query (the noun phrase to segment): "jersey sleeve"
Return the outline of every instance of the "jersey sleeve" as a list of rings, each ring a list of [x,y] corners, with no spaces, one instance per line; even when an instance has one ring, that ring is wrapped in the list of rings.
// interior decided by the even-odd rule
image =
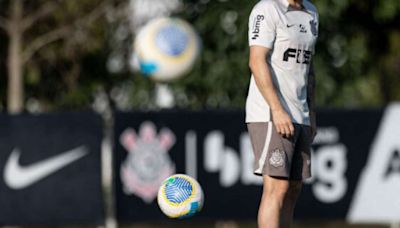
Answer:
[[[319,16],[317,11],[315,11],[314,15],[314,19],[309,23],[313,23],[311,25],[311,29],[314,36],[318,37],[319,29]],[[312,54],[315,55],[316,44],[314,44],[311,51],[312,51]]]
[[[263,0],[254,7],[250,15],[249,20],[249,29],[248,33],[249,39],[249,46],[255,46],[253,45],[261,46],[272,49],[276,36],[276,25],[273,19],[271,9],[271,5],[263,3]]]
[[[318,13],[315,13],[315,33],[318,38],[319,26],[319,17]],[[313,55],[315,55],[315,45],[317,44],[314,44],[312,52]]]

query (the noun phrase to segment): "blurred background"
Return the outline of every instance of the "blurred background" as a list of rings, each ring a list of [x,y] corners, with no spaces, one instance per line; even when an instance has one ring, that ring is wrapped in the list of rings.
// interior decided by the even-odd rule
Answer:
[[[171,15],[185,19],[193,25],[203,41],[203,49],[193,70],[185,78],[171,83],[170,87],[176,100],[175,108],[181,108],[193,110],[221,108],[222,109],[243,109],[247,92],[249,70],[247,64],[247,28],[249,11],[257,1],[241,1],[237,0],[213,1],[134,1],[88,0],[83,2],[69,1],[35,1],[1,0],[1,60],[0,65],[2,81],[0,93],[1,97],[1,109],[6,112],[8,106],[11,111],[44,112],[60,110],[74,110],[91,109],[98,99],[107,100],[113,108],[121,110],[144,109],[155,109],[154,96],[155,84],[132,69],[132,57],[133,39],[138,28],[148,21],[151,17]],[[383,1],[360,1],[338,0],[336,1],[313,1],[319,10],[321,23],[317,48],[318,52],[314,59],[318,74],[317,101],[319,106],[330,107],[382,107],[390,102],[400,98],[398,77],[399,73],[399,16],[400,4],[397,0]],[[14,92],[11,83],[12,73],[21,77]],[[16,63],[8,67],[13,58]],[[14,53],[12,47],[19,49]],[[5,30],[8,23],[11,28]]]
[[[209,151],[225,151],[223,156],[233,156],[229,167],[246,167],[236,162],[236,157],[251,149],[240,136],[245,132],[244,111],[250,75],[248,64],[248,17],[252,8],[258,1],[228,0],[36,0],[0,0],[0,81],[1,137],[0,141],[2,178],[0,186],[0,201],[10,209],[0,211],[0,225],[68,226],[157,227],[189,227],[255,227],[256,210],[261,186],[258,180],[242,178],[237,183],[226,173],[233,173],[223,163],[214,165]],[[400,1],[313,0],[319,11],[320,18],[319,35],[314,62],[317,79],[317,99],[320,133],[314,146],[316,157],[316,178],[310,181],[304,190],[304,197],[300,202],[295,227],[400,227],[400,203],[398,195],[400,188],[400,129],[399,108],[396,101],[400,100]],[[156,203],[133,190],[128,195],[123,178],[118,175],[130,149],[120,143],[120,137],[129,127],[139,135],[146,121],[151,121],[155,134],[162,128],[170,128],[178,141],[169,152],[171,161],[176,165],[175,172],[185,172],[197,177],[205,190],[205,196],[220,209],[206,209],[193,220],[172,223],[159,213]],[[20,165],[28,165],[80,145],[88,145],[88,154],[62,174],[60,169],[52,178],[42,179],[42,187],[11,187],[6,167],[13,149],[18,147],[24,149],[29,156],[20,158]],[[181,35],[162,30],[168,35],[158,37],[173,56],[152,59],[151,31],[135,44],[135,39],[152,20],[162,17],[179,18],[187,23],[188,33]],[[75,196],[94,193],[90,202],[95,203],[77,216],[73,213],[82,201]],[[178,68],[183,64],[188,65],[179,79],[164,81],[162,75]],[[221,145],[207,147],[208,137],[216,130],[223,135]],[[42,203],[44,196],[55,194],[57,183],[66,185],[62,194],[51,202]],[[225,202],[239,198],[238,204],[251,209],[247,212],[232,212],[235,205]],[[185,59],[173,60],[186,52],[190,46],[194,55],[184,63]],[[373,186],[383,186],[375,191],[365,192],[361,189]],[[165,60],[168,64],[155,71],[154,65]],[[197,169],[189,167],[192,151],[195,158],[194,165]],[[247,201],[240,193],[256,195]],[[378,203],[380,213],[368,210]],[[76,202],[78,206],[61,208],[65,204]],[[179,45],[192,39],[195,45]],[[190,139],[194,134],[194,147],[190,149]],[[234,193],[225,199],[221,199],[227,191]],[[91,187],[84,187],[83,183],[94,183]],[[367,182],[372,179],[380,179],[376,182]],[[168,45],[178,45],[171,50]],[[159,78],[152,76],[159,73]]]

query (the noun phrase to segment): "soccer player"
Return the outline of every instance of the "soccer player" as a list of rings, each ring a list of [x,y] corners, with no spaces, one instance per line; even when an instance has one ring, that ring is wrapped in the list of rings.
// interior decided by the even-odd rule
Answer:
[[[263,192],[258,214],[258,224],[260,228],[273,228],[290,227],[293,219],[293,211],[302,186],[302,180],[311,176],[310,169],[310,147],[314,137],[316,128],[314,107],[314,76],[311,64],[318,33],[318,14],[315,6],[307,0],[261,0],[254,6],[249,19],[249,40],[250,50],[249,65],[252,73],[246,105],[246,120],[255,156],[254,173],[263,177]]]

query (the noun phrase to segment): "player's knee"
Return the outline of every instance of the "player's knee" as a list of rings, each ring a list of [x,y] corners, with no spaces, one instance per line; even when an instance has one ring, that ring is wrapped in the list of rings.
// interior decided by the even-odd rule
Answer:
[[[264,189],[264,193],[266,194],[268,198],[277,200],[282,201],[286,198],[289,193],[290,189],[288,184],[284,184],[278,183],[280,184],[274,183],[276,184],[272,184]]]

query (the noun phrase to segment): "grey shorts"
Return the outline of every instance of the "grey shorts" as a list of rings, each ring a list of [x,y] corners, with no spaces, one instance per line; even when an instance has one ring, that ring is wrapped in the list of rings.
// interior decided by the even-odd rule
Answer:
[[[293,136],[289,138],[282,137],[276,130],[274,124],[271,122],[260,122],[258,123],[248,123],[247,125],[255,157],[254,168],[254,173],[257,175],[266,175],[274,177],[281,177],[293,180],[301,180],[311,177],[311,156],[310,149],[312,141],[311,128],[308,126],[298,124],[294,124],[295,132]]]

